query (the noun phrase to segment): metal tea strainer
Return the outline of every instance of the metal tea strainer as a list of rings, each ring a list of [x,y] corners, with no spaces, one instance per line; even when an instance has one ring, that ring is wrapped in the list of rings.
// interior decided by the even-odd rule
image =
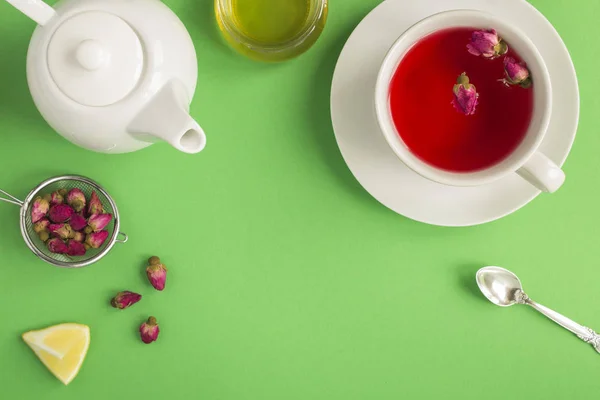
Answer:
[[[83,267],[96,262],[106,255],[116,243],[125,243],[128,239],[127,235],[119,231],[120,221],[117,206],[108,193],[97,183],[85,177],[73,175],[68,175],[51,178],[41,183],[31,191],[23,201],[0,189],[0,193],[4,194],[7,198],[0,196],[0,201],[11,203],[21,207],[20,216],[20,224],[22,235],[27,245],[33,253],[46,262],[58,267],[75,268]],[[51,253],[34,230],[31,218],[31,208],[35,198],[62,189],[70,190],[78,187],[85,195],[88,200],[94,190],[104,207],[105,212],[113,215],[113,219],[105,229],[109,232],[108,238],[99,249],[89,249],[84,256],[71,256]]]

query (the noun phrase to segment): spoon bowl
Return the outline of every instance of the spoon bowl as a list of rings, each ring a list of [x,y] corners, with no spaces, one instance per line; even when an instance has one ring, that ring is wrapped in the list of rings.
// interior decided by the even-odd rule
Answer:
[[[522,292],[522,286],[520,281],[515,274],[503,268],[494,266],[489,266],[480,269],[476,275],[476,280],[480,290],[488,300],[497,305],[503,307],[511,306],[516,303],[516,294],[518,291]]]

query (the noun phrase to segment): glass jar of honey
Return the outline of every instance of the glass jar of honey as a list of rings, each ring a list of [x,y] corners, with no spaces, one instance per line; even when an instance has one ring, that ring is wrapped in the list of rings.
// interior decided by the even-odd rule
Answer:
[[[236,50],[246,56],[256,60],[271,62],[284,61],[295,57],[307,51],[318,39],[324,28],[328,12],[327,0],[215,0],[215,9],[218,25],[228,43]]]

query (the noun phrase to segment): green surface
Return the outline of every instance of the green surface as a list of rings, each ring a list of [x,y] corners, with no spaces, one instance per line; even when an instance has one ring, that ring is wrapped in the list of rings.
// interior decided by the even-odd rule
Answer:
[[[558,193],[541,197],[515,214],[484,226],[460,229],[431,227],[400,217],[374,201],[358,184],[347,169],[336,146],[329,117],[329,89],[335,62],[349,33],[379,0],[333,0],[324,36],[311,51],[298,59],[278,66],[248,62],[222,44],[213,21],[210,0],[180,0],[168,2],[184,20],[197,46],[200,80],[192,110],[209,135],[209,146],[201,155],[187,156],[161,144],[136,153],[112,156],[96,154],[75,147],[53,132],[38,115],[27,91],[24,57],[34,24],[4,2],[0,2],[0,186],[22,197],[42,179],[70,171],[97,179],[114,195],[122,214],[122,228],[132,238],[98,264],[82,270],[59,270],[36,260],[23,243],[18,228],[18,208],[0,203],[0,271],[0,399],[110,399],[123,398],[239,400],[468,399],[506,399],[508,395],[531,399],[578,399],[598,397],[600,358],[592,348],[525,307],[495,308],[476,292],[472,277],[479,265],[496,264],[517,271],[531,296],[587,325],[600,330],[598,221],[600,217],[597,188],[600,142],[597,121],[600,86],[597,73],[600,51],[595,35],[600,3],[589,0],[537,0],[533,2],[554,24],[571,50],[581,83],[582,111],[578,138],[565,168],[568,183]],[[54,379],[20,339],[22,331],[70,321],[90,324],[93,338],[88,357],[78,378],[67,389]],[[167,290],[159,294],[148,285],[143,274],[144,258],[156,252],[170,268]],[[143,346],[136,333],[137,327],[150,313],[158,318],[162,332],[158,343]],[[107,303],[114,292],[127,289],[144,293],[143,301],[125,312],[111,309]]]

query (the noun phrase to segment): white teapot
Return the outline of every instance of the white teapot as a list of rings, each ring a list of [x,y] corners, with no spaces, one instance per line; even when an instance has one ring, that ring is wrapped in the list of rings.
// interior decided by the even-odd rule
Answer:
[[[6,0],[39,24],[28,47],[27,74],[29,87],[36,106],[49,125],[68,140],[86,149],[108,153],[124,153],[141,149],[161,140],[186,153],[199,153],[207,143],[205,133],[188,112],[197,81],[197,59],[192,41],[184,25],[172,11],[158,0],[62,0],[53,8],[40,0]]]

